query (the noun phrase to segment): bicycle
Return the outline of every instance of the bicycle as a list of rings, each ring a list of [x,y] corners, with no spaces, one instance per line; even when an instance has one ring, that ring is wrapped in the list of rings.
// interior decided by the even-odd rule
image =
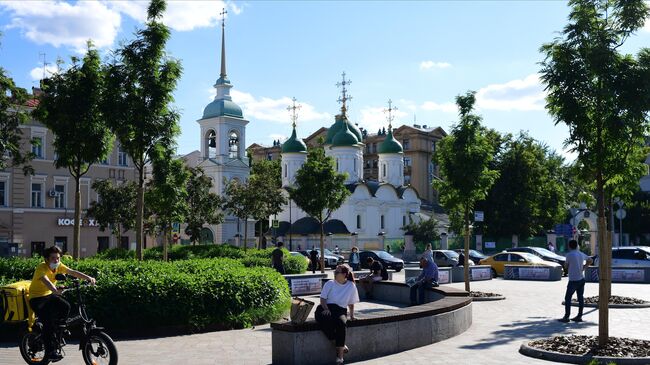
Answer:
[[[59,325],[56,329],[54,335],[55,342],[58,346],[57,350],[64,356],[63,347],[67,344],[65,338],[71,336],[69,328],[76,326],[81,326],[81,335],[79,343],[79,349],[82,353],[85,364],[90,365],[118,365],[118,355],[116,347],[110,336],[104,332],[104,328],[96,326],[96,321],[88,317],[81,293],[79,280],[75,278],[72,282],[72,288],[64,288],[64,293],[71,290],[76,291],[77,301],[76,306],[78,314],[67,318],[64,324]],[[48,365],[51,361],[45,357],[45,351],[42,339],[42,324],[37,318],[31,330],[23,336],[20,345],[20,351],[23,358],[29,365]],[[66,276],[58,273],[56,279],[60,281],[66,280]]]

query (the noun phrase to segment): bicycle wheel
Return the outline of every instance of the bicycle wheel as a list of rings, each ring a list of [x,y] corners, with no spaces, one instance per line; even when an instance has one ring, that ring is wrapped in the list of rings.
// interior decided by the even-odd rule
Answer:
[[[90,334],[82,350],[82,354],[84,361],[87,365],[118,365],[118,355],[116,347],[112,339],[105,332],[96,332]]]
[[[20,351],[23,358],[27,364],[34,365],[45,365],[49,364],[49,360],[45,359],[45,352],[41,334],[31,332],[23,335],[20,345]]]

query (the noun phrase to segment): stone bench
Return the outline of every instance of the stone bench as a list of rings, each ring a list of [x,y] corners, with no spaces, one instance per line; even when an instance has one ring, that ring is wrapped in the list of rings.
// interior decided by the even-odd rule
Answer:
[[[563,268],[561,267],[535,266],[527,265],[505,265],[504,270],[504,280],[523,280],[546,281],[560,281],[563,276]]]
[[[367,313],[355,313],[356,320],[347,322],[346,344],[351,348],[350,353],[346,355],[346,361],[354,362],[388,355],[441,341],[456,336],[469,328],[472,322],[472,301],[467,292],[459,289],[438,287],[426,290],[426,299],[424,304],[402,308],[381,310]],[[272,323],[272,364],[331,364],[335,355],[333,343],[327,339],[320,329],[320,325],[312,319],[300,325],[295,325],[288,322]],[[410,303],[409,295],[410,289],[406,284],[393,282],[377,282],[374,289],[374,298],[378,300],[403,304]],[[360,298],[364,296],[363,289],[359,288]]]

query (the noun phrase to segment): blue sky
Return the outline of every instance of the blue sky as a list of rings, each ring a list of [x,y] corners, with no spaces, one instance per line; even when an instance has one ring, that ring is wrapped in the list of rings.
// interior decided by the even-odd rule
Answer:
[[[284,139],[290,134],[290,119],[286,108],[294,96],[303,107],[298,118],[298,132],[303,138],[322,126],[329,126],[338,110],[339,91],[335,86],[344,70],[352,82],[348,90],[353,97],[349,107],[349,119],[372,132],[387,124],[384,112],[389,97],[398,108],[395,124],[412,124],[415,117],[420,125],[440,126],[449,131],[457,119],[454,97],[469,90],[477,90],[477,112],[483,116],[485,125],[503,132],[516,133],[522,129],[562,153],[562,144],[568,133],[564,125],[555,125],[544,109],[544,93],[537,76],[542,58],[538,47],[554,38],[565,24],[569,10],[566,3],[557,1],[468,1],[452,2],[324,1],[284,2],[262,1],[236,2],[203,1],[170,1],[165,21],[173,30],[168,49],[170,55],[182,61],[184,71],[175,94],[175,105],[181,112],[182,133],[178,141],[179,153],[186,153],[199,148],[199,129],[196,121],[213,96],[212,86],[218,76],[220,44],[219,12],[224,5],[229,11],[226,23],[227,70],[234,87],[231,93],[249,121],[246,144],[257,143],[270,145],[273,139]],[[42,52],[51,65],[58,58],[68,61],[71,55],[79,55],[87,38],[92,38],[105,55],[122,41],[128,41],[145,16],[147,2],[128,1],[0,1],[0,28],[4,34],[1,40],[0,63],[22,87],[36,86],[43,72]],[[649,21],[645,28],[627,42],[623,51],[634,53],[642,46],[650,44]]]

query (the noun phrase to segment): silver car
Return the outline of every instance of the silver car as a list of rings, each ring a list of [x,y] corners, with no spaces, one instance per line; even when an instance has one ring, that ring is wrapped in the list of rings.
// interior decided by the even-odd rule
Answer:
[[[650,267],[650,247],[646,246],[631,246],[629,247],[618,247],[612,248],[612,267]],[[599,257],[596,257],[594,261],[594,266],[598,266],[599,261]]]

